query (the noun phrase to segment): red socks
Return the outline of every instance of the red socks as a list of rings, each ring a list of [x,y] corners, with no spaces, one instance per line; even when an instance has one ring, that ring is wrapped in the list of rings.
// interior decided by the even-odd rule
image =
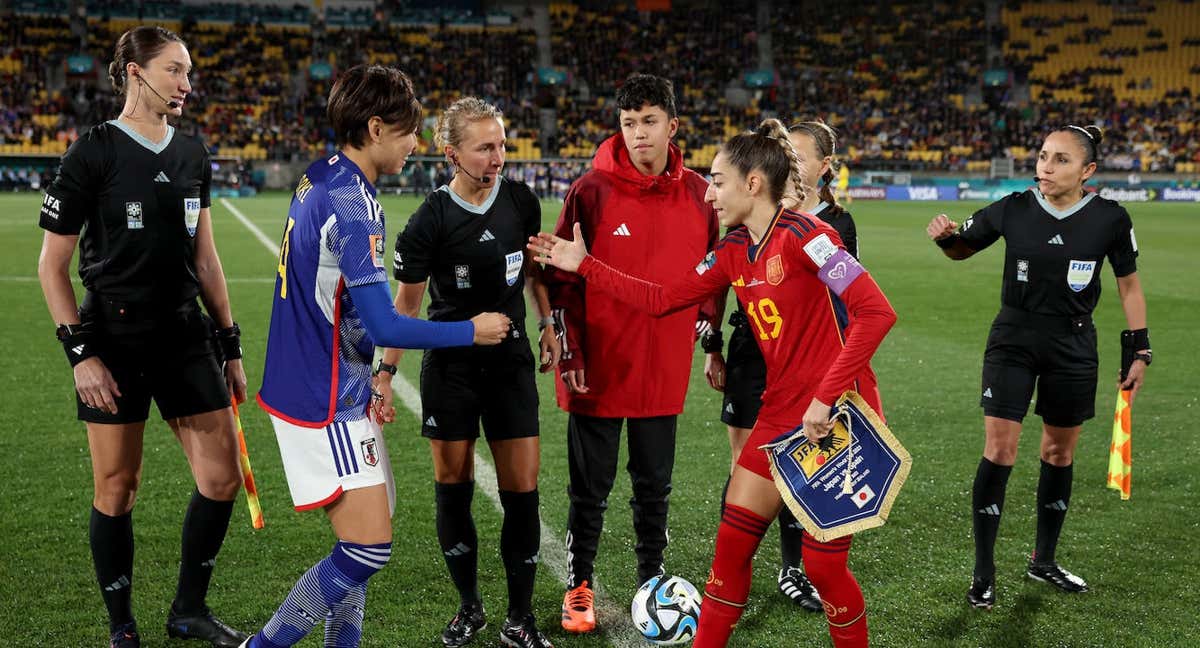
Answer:
[[[752,559],[771,521],[744,508],[726,503],[718,531],[714,558],[706,585],[697,634],[693,644],[693,648],[723,648],[727,643],[734,627],[742,615],[751,585]]]
[[[805,531],[802,537],[802,556],[805,572],[821,597],[829,625],[829,630],[835,648],[853,648],[866,647],[868,643],[867,619],[864,600],[860,587],[847,566],[847,562],[852,536],[846,536],[823,544]]]

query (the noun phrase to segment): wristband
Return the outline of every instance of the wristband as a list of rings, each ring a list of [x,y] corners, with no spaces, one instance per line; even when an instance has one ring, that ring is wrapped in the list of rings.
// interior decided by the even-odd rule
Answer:
[[[555,324],[555,319],[552,314],[547,316],[543,317],[538,320],[538,331],[541,332],[546,328]]]
[[[375,374],[384,373],[389,373],[394,377],[397,373],[397,366],[393,364],[386,363],[381,360],[378,365]]]
[[[73,367],[87,359],[98,355],[95,345],[94,335],[81,324],[60,324],[56,330],[56,337],[62,344],[69,363]]]
[[[237,360],[242,358],[242,349],[240,343],[240,328],[235,321],[232,326],[222,329],[216,329],[215,335],[223,361]]]
[[[935,240],[935,244],[942,249],[950,249],[960,240],[960,236],[957,232],[941,239]]]
[[[700,342],[702,350],[706,353],[720,353],[723,349],[723,334],[719,329],[715,329],[701,337]]]

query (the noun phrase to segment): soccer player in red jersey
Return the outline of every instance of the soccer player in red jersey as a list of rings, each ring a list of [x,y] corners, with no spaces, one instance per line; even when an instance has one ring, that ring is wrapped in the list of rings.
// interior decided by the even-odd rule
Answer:
[[[697,303],[731,285],[746,309],[767,365],[768,378],[759,417],[732,473],[694,648],[724,647],[745,606],[750,587],[752,558],[771,520],[780,510],[782,500],[770,476],[766,454],[757,447],[802,423],[811,442],[831,432],[831,406],[845,390],[856,389],[876,411],[881,411],[879,390],[868,361],[896,319],[896,314],[873,279],[845,248],[834,229],[816,218],[780,207],[789,179],[794,187],[803,187],[802,165],[781,123],[773,119],[764,121],[755,132],[738,135],[727,141],[713,161],[711,184],[704,199],[715,207],[722,226],[738,226],[686,276],[665,287],[622,274],[588,254],[577,226],[573,242],[543,232],[528,245],[539,261],[582,276],[590,284],[654,314],[668,313]],[[867,646],[867,626],[863,594],[847,565],[851,536],[823,543],[804,533],[803,565],[822,597],[835,647]]]

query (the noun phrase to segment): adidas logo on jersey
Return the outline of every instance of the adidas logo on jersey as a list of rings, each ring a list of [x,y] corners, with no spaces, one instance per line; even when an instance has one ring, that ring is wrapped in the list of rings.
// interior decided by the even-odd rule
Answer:
[[[1064,243],[1063,239],[1062,239],[1061,235],[1056,235],[1047,241],[1048,244],[1055,245],[1063,245]]]
[[[978,512],[984,514],[992,516],[1000,516],[1001,512],[997,504],[991,504],[983,508],[979,509],[978,508]]]
[[[425,422],[425,425],[429,427],[438,427],[438,426],[434,417],[430,415]]]
[[[495,237],[489,230],[485,229],[485,230],[479,239],[479,242],[495,241]]]
[[[84,350],[85,345],[80,345],[73,347],[72,350],[76,355],[81,355],[83,350]]]
[[[622,223],[618,228],[613,231],[613,236],[631,236],[631,232],[625,223]]]
[[[160,171],[155,178],[153,182],[160,183],[169,183],[170,181],[163,171]]]

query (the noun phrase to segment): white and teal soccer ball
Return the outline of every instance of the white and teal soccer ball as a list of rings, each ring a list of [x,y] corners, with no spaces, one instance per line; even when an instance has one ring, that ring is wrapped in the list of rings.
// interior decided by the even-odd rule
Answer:
[[[701,606],[701,596],[695,587],[685,579],[675,576],[655,576],[642,585],[634,596],[631,607],[632,620],[638,629],[649,642],[659,645],[678,645],[688,643],[694,638],[697,630]]]

